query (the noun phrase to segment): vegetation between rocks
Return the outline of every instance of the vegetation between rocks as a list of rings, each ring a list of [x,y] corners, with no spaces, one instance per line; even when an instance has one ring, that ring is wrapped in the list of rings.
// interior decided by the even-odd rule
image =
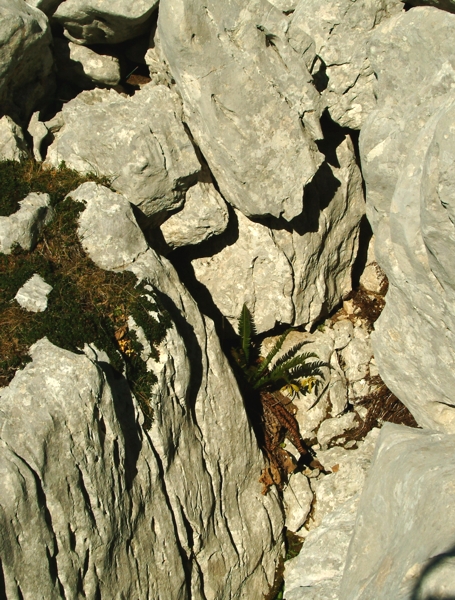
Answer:
[[[170,323],[168,316],[151,294],[151,289],[144,281],[138,284],[135,275],[129,272],[114,273],[98,268],[84,252],[77,235],[77,219],[84,206],[64,196],[85,181],[92,180],[106,184],[106,179],[91,175],[83,176],[63,166],[58,169],[44,169],[36,164],[7,162],[0,164],[0,189],[5,188],[8,192],[1,200],[1,215],[11,211],[12,205],[32,190],[50,193],[55,210],[54,218],[43,230],[33,251],[27,252],[16,246],[10,255],[0,253],[0,386],[8,385],[17,370],[29,361],[28,351],[31,345],[44,336],[56,345],[74,352],[80,352],[86,343],[105,351],[113,368],[124,373],[144,413],[146,429],[151,426],[152,414],[149,402],[150,388],[156,379],[153,373],[147,370],[143,344],[139,342],[136,332],[128,324],[129,316],[142,328],[151,346],[150,356],[158,358],[157,347]],[[16,293],[34,273],[38,273],[53,288],[48,297],[48,305],[45,311],[37,313],[26,311],[14,299]],[[159,314],[159,321],[151,316],[151,312]]]

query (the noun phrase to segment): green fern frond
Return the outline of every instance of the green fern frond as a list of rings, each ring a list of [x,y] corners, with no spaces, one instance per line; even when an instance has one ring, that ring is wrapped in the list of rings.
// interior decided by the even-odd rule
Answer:
[[[320,361],[315,361],[308,364],[306,361],[310,358],[319,358],[315,353],[310,352],[296,356],[284,363],[278,366],[274,365],[272,371],[265,374],[259,380],[254,383],[254,388],[258,389],[264,386],[283,381],[289,384],[294,381],[297,377],[304,376],[310,376],[314,374],[324,377],[319,367],[326,365]],[[301,371],[302,375],[294,375],[294,373],[300,373]]]
[[[305,340],[305,341],[300,342],[293,346],[276,361],[274,367],[278,367],[294,357],[299,350],[310,342],[309,340]]]
[[[273,359],[281,348],[285,340],[291,329],[288,329],[283,333],[272,348],[264,359],[260,364],[256,372],[255,380],[258,380],[261,376],[266,370]]]
[[[250,312],[245,303],[242,308],[241,314],[239,319],[238,328],[238,333],[241,339],[241,346],[245,360],[245,365],[248,366],[250,361],[251,338],[256,334],[254,323]]]

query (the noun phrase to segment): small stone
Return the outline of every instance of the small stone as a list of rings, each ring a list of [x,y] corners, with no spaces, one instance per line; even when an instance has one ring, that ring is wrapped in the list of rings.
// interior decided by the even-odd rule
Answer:
[[[47,307],[47,297],[53,288],[48,284],[45,281],[40,275],[34,274],[19,290],[14,299],[24,308],[32,312],[43,312]]]
[[[26,158],[28,155],[27,145],[23,133],[21,129],[10,117],[5,115],[0,120],[0,160],[14,160],[19,161]]]
[[[307,477],[301,473],[297,473],[290,478],[289,484],[284,491],[283,496],[286,520],[285,524],[288,530],[296,532],[303,526],[310,512],[313,498],[313,494]]]
[[[318,431],[317,437],[322,449],[326,449],[329,443],[333,438],[341,435],[347,431],[356,427],[357,423],[355,413],[350,412],[338,417],[327,419],[322,423]]]

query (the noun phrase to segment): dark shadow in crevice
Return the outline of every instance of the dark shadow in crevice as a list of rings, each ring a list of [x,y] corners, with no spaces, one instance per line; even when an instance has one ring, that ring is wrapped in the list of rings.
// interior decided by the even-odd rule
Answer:
[[[317,72],[312,72],[313,83],[317,91],[321,94],[328,86],[329,78],[327,74],[327,69],[326,65],[322,59],[318,57],[319,64],[319,68]]]
[[[323,134],[323,139],[315,141],[319,151],[324,155],[327,162],[332,166],[336,168],[340,168],[340,164],[336,152],[337,148],[342,144],[346,137],[349,130],[340,126],[339,124],[333,121],[327,108],[323,113],[320,120],[321,127]]]
[[[125,456],[124,465],[126,489],[130,490],[137,474],[137,464],[142,446],[142,442],[139,430],[139,425],[136,419],[136,412],[131,391],[127,381],[123,376],[112,368],[108,363],[102,362],[97,362],[104,374],[112,395],[114,410],[124,438],[124,448]],[[100,423],[101,431],[104,423]]]
[[[405,2],[403,7],[404,11],[408,11],[415,6],[412,5],[412,4]]]
[[[357,255],[352,268],[352,285],[353,289],[357,289],[359,285],[361,276],[366,266],[367,262],[369,244],[373,234],[371,227],[365,215],[361,218],[359,233],[359,245]]]

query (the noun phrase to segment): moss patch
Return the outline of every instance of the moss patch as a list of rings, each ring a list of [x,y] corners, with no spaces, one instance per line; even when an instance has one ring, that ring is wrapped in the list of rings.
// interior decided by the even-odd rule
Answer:
[[[50,187],[44,186],[39,190],[54,194],[55,218],[42,231],[36,248],[30,253],[16,247],[10,255],[0,254],[0,386],[8,385],[17,370],[29,361],[28,351],[31,345],[44,336],[55,345],[79,353],[86,343],[93,343],[97,348],[106,352],[114,369],[125,374],[132,390],[138,399],[145,416],[145,427],[150,427],[152,416],[149,401],[150,387],[156,379],[146,368],[146,363],[141,356],[144,348],[128,325],[128,317],[132,316],[137,324],[142,327],[151,346],[151,356],[158,358],[156,346],[161,342],[170,323],[168,315],[151,296],[144,282],[138,285],[136,276],[129,272],[116,273],[99,269],[84,252],[77,235],[77,219],[84,206],[70,199],[62,199],[70,190],[90,179],[63,167],[45,175]],[[18,290],[36,272],[53,287],[48,297],[48,307],[43,313],[32,313],[21,308],[14,298]],[[159,322],[148,313],[152,311],[160,314]],[[17,185],[23,191],[20,178]]]

